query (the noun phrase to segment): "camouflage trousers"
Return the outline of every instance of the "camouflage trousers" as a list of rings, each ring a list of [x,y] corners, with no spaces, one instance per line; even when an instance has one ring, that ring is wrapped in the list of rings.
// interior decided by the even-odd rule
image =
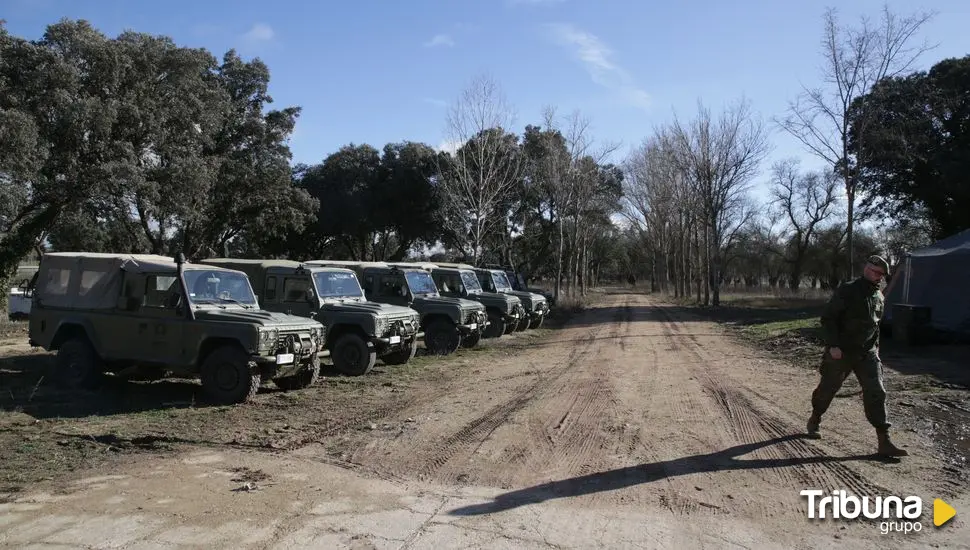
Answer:
[[[819,370],[821,378],[812,395],[812,405],[814,414],[820,418],[826,411],[848,375],[853,372],[861,387],[865,414],[870,424],[878,429],[888,429],[892,424],[887,420],[886,405],[886,393],[883,382],[882,364],[877,352],[849,353],[843,352],[842,359],[834,360],[826,348]]]

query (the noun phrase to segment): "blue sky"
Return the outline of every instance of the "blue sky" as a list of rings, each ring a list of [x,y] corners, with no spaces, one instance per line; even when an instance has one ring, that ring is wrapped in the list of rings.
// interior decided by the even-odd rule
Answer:
[[[826,3],[755,0],[674,2],[651,2],[647,0],[395,0],[259,2],[253,0],[140,2],[129,0],[0,0],[0,14],[13,34],[39,39],[46,25],[62,17],[87,19],[111,37],[126,29],[172,36],[179,44],[208,48],[218,56],[234,47],[245,57],[260,56],[272,70],[271,92],[278,106],[299,105],[304,108],[291,144],[295,162],[318,162],[347,142],[366,143],[379,147],[390,141],[417,140],[436,146],[443,144],[446,107],[475,75],[487,72],[497,80],[517,112],[518,132],[528,123],[540,123],[543,106],[554,105],[564,115],[577,108],[590,118],[595,138],[622,142],[616,161],[675,113],[684,120],[694,116],[699,99],[715,111],[744,95],[758,114],[767,119],[784,111],[787,101],[819,76],[822,16]],[[889,1],[894,11],[935,10],[938,16],[924,29],[924,36],[940,45],[922,60],[921,69],[942,58],[970,54],[970,2],[963,0]],[[816,164],[790,137],[774,132],[772,160],[787,156],[804,157],[806,166]],[[838,9],[847,22],[865,13],[877,17],[882,1],[847,1]]]

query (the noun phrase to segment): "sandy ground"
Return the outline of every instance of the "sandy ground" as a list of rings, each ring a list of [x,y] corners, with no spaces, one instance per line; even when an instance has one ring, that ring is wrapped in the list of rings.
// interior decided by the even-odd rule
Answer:
[[[455,376],[411,390],[416,397],[385,408],[365,429],[345,427],[282,449],[249,450],[236,446],[196,446],[185,452],[136,454],[110,468],[72,473],[72,479],[38,483],[0,498],[0,546],[15,548],[511,548],[728,548],[910,547],[970,548],[970,528],[961,513],[970,513],[967,486],[929,452],[932,442],[915,432],[899,431],[893,437],[913,455],[893,463],[874,458],[875,434],[865,420],[859,395],[837,399],[823,422],[823,440],[801,438],[817,374],[778,360],[728,337],[721,326],[645,295],[618,292],[604,295],[591,308],[539,340],[512,339],[508,354],[484,356]],[[803,489],[843,490],[862,496],[915,495],[924,499],[920,533],[882,534],[878,520],[809,520]],[[939,529],[932,524],[932,501],[939,496],[958,509],[958,516]],[[890,397],[890,415],[900,412]]]

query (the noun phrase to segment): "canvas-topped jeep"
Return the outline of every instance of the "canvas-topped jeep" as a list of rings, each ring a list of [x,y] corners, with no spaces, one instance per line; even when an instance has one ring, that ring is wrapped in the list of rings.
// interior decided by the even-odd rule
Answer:
[[[522,319],[516,330],[523,331],[530,328],[535,329],[541,326],[549,312],[548,302],[545,296],[534,292],[514,290],[511,285],[504,270],[500,269],[473,268],[483,288],[488,291],[513,295],[520,298],[526,310],[526,315]]]
[[[433,355],[447,355],[453,353],[461,346],[472,347],[478,343],[487,325],[487,317],[484,306],[480,302],[464,299],[445,297],[440,294],[429,272],[419,268],[399,268],[383,262],[363,262],[316,260],[306,264],[337,267],[346,267],[356,272],[368,299],[377,302],[410,307],[420,314],[420,328],[424,333],[425,348]]]
[[[245,273],[220,267],[185,262],[181,254],[176,259],[155,255],[112,254],[60,252],[43,255],[33,291],[28,340],[32,346],[58,352],[54,364],[54,378],[61,387],[94,388],[106,372],[120,373],[133,368],[146,368],[164,376],[200,377],[204,391],[217,403],[238,403],[252,399],[263,381],[271,380],[283,390],[310,387],[319,377],[320,357],[328,354],[322,345],[326,335],[324,326],[314,319],[260,310]]]
[[[262,308],[313,318],[323,323],[327,330],[326,346],[336,370],[354,376],[366,374],[374,365],[378,357],[387,365],[400,365],[408,363],[414,356],[418,345],[420,320],[418,312],[408,307],[368,301],[353,270],[342,268],[307,265],[289,260],[231,259],[205,259],[207,264],[239,270],[247,274]]]
[[[489,321],[489,327],[484,336],[488,338],[496,338],[514,331],[526,314],[522,301],[518,297],[507,294],[493,292],[483,289],[474,272],[462,264],[429,264],[419,264],[429,270],[442,295],[447,296],[465,298],[481,302],[485,306]]]

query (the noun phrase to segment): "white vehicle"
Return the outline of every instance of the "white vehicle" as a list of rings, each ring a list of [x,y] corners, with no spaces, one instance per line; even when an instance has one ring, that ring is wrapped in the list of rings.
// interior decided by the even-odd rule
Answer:
[[[31,307],[31,294],[27,292],[27,287],[33,276],[37,273],[38,266],[20,266],[15,277],[12,281],[13,287],[9,290],[8,297],[8,318],[12,320],[28,320]]]

